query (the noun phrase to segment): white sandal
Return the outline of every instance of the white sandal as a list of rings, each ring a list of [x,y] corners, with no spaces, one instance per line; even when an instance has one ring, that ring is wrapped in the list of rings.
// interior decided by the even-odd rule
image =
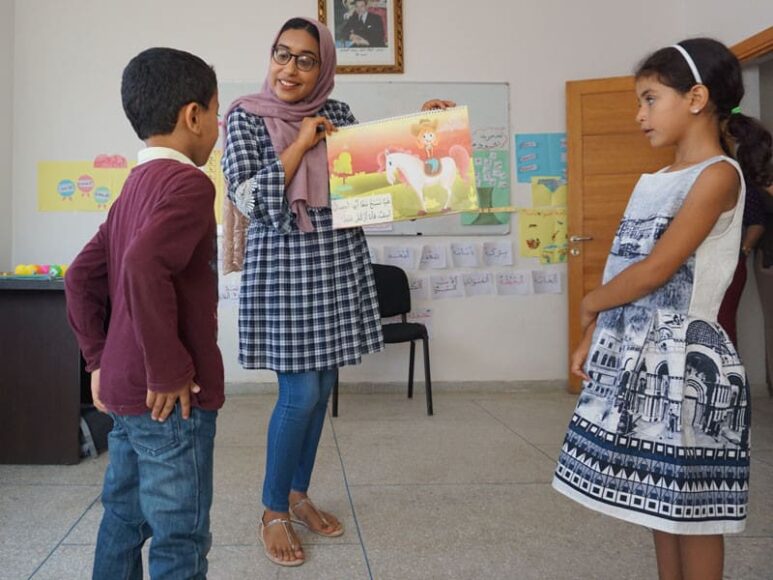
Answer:
[[[283,560],[276,557],[268,550],[264,536],[264,531],[273,525],[282,524],[284,530],[287,536],[290,547],[293,552],[300,548],[294,542],[289,528],[291,524],[290,520],[283,518],[276,518],[264,524],[261,517],[258,527],[258,537],[264,548],[264,553],[270,561],[278,565],[288,567],[294,567],[302,565],[305,561],[305,558],[297,558],[293,560]]]
[[[295,516],[297,523],[301,524],[314,533],[324,537],[341,537],[344,533],[344,528],[342,523],[338,521],[338,527],[329,532],[318,530],[313,528],[297,514],[297,508],[306,504],[312,509],[322,522],[325,527],[329,527],[332,525],[324,516],[323,512],[316,507],[308,497],[307,497],[294,504],[290,509],[290,513]]]

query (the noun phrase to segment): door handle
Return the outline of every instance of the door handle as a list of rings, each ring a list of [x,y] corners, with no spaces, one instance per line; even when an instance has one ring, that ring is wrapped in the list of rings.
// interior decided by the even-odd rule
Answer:
[[[590,241],[594,240],[592,236],[575,235],[573,235],[569,237],[569,242],[574,243],[581,242]]]

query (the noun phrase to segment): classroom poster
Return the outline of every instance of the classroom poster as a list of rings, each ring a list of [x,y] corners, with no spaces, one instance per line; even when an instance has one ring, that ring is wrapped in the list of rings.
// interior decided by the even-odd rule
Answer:
[[[567,208],[556,207],[554,208],[524,208],[519,213],[519,224],[520,252],[521,256],[539,258],[542,264],[553,264],[566,262],[567,256]]]
[[[464,289],[464,285],[461,274],[453,273],[455,274],[434,275],[430,276],[430,295],[433,300],[452,298],[462,298],[465,296]]]
[[[491,295],[495,293],[495,286],[494,275],[490,272],[475,272],[463,274],[463,283],[466,296],[470,297],[474,296]]]
[[[383,246],[383,264],[396,266],[405,270],[410,270],[415,269],[418,261],[417,253],[414,247],[407,246]]]
[[[509,272],[501,272],[496,274],[496,290],[498,295],[511,296],[521,296],[528,295],[533,293],[533,273],[530,271],[511,271]]]
[[[510,205],[510,176],[509,151],[500,149],[473,150],[473,160],[480,208],[490,208],[505,207]],[[461,217],[463,225],[496,225],[508,223],[510,219],[510,213],[486,213],[464,212]]]
[[[531,183],[532,206],[537,207],[545,206],[564,207],[567,205],[567,185],[565,180],[557,176],[531,176]]]
[[[516,134],[515,139],[515,160],[518,182],[529,183],[532,176],[551,175],[557,175],[566,180],[567,146],[566,133],[544,133],[540,134]]]
[[[107,212],[118,196],[131,170],[136,164],[119,155],[99,155],[92,161],[39,161],[37,169],[37,184],[38,212]],[[224,180],[220,164],[222,151],[215,148],[206,164],[201,168],[212,180],[215,185],[216,195],[214,207],[217,223],[222,223],[222,211],[224,194]]]
[[[423,246],[420,261],[420,269],[445,269],[447,266],[447,260],[446,247],[442,245],[430,245],[428,244]]]
[[[408,275],[409,289],[412,303],[421,300],[429,300],[429,287],[427,278],[418,276]]]
[[[221,166],[222,150],[218,149],[214,149],[205,165],[201,168],[214,183],[216,192],[215,201],[215,215],[217,224],[222,224],[223,205],[225,193],[225,181]]]
[[[563,291],[561,272],[554,270],[536,270],[532,272],[534,294],[561,294]]]
[[[513,266],[512,244],[509,240],[507,241],[488,241],[483,243],[483,263],[487,266]]]
[[[326,139],[330,177],[331,204],[334,229],[444,215],[479,208],[467,107],[456,107],[450,109],[430,111],[341,128]]]
[[[93,161],[42,161],[37,164],[38,212],[106,212],[117,197],[134,163],[130,164],[122,156],[99,156]]]

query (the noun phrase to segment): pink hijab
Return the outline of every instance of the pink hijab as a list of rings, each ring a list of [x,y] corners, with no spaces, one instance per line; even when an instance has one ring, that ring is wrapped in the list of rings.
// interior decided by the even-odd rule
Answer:
[[[332,35],[326,26],[315,20],[307,18],[301,18],[316,27],[320,37],[320,74],[314,88],[310,94],[299,102],[287,103],[277,98],[269,84],[269,79],[267,75],[260,92],[243,96],[237,99],[229,106],[225,119],[237,107],[263,118],[273,145],[278,155],[297,138],[303,118],[315,116],[326,102],[334,87],[334,78],[336,66],[335,44]],[[305,207],[329,207],[328,163],[325,140],[322,140],[305,154],[294,177],[285,190],[285,194],[301,231],[310,232],[314,229]],[[281,33],[278,33],[271,46],[272,53]]]

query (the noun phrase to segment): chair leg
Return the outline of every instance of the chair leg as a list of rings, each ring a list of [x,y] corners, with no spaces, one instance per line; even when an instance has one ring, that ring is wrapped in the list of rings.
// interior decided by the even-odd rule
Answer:
[[[413,396],[414,364],[415,366],[415,342],[411,340],[410,345],[409,372],[408,389],[408,398],[412,398]]]
[[[339,387],[339,383],[338,372],[336,375],[336,380],[333,387],[332,402],[332,416],[337,418],[338,414],[338,403]]]
[[[432,417],[433,413],[432,394],[429,352],[429,339],[426,335],[423,340],[424,359],[425,377],[425,385],[427,409],[427,414]]]

